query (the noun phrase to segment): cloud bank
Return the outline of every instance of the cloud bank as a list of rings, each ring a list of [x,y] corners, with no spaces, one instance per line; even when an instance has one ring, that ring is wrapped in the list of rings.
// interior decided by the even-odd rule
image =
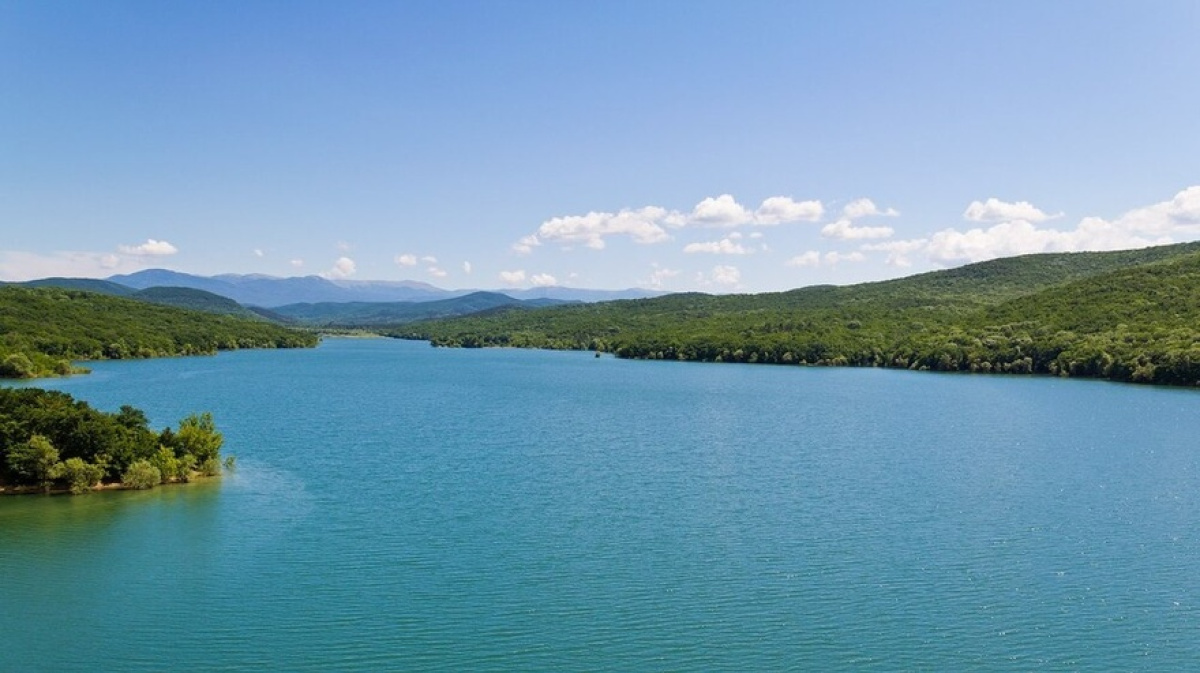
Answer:
[[[964,231],[952,228],[944,229],[930,236],[924,247],[930,259],[939,264],[950,264],[983,261],[999,257],[1035,253],[1117,250],[1164,244],[1193,238],[1200,234],[1200,186],[1193,186],[1179,192],[1170,200],[1132,210],[1113,220],[1086,216],[1072,229],[1039,228],[1038,223],[1058,216],[1047,216],[1029,203],[1004,204],[991,199],[987,202],[973,202],[964,214],[964,218],[971,220],[1004,214],[1024,214],[1032,217],[1008,219],[986,228],[978,227]]]
[[[730,228],[742,226],[773,226],[793,222],[817,222],[823,217],[825,210],[820,200],[797,201],[789,197],[775,196],[765,199],[757,209],[751,210],[739,203],[729,193],[703,199],[689,213],[653,206],[609,212],[592,211],[586,214],[555,217],[543,222],[535,233],[522,238],[512,245],[513,251],[526,255],[536,247],[550,241],[564,246],[581,245],[598,251],[606,247],[606,237],[625,236],[639,244],[652,244],[664,242],[670,238],[668,230],[689,227]]]

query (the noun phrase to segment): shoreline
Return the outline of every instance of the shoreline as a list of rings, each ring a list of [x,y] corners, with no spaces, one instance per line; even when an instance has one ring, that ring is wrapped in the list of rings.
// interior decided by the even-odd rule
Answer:
[[[157,484],[150,488],[136,488],[120,482],[102,482],[81,493],[72,493],[69,487],[56,487],[47,491],[37,485],[26,486],[18,485],[0,484],[0,497],[9,496],[41,495],[54,496],[65,495],[70,496],[85,495],[92,492],[133,490],[150,491],[162,487],[186,485],[219,478],[224,475],[203,476],[198,473],[187,481],[177,480]]]

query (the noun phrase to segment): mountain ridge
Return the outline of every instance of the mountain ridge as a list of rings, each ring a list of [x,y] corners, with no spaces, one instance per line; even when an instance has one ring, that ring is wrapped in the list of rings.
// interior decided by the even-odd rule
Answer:
[[[446,290],[421,281],[331,280],[319,276],[277,277],[258,274],[223,274],[215,276],[202,276],[164,269],[147,269],[138,272],[110,276],[106,281],[137,289],[160,286],[185,287],[203,290],[232,299],[243,305],[270,308],[302,303],[387,302],[407,301],[418,302],[455,298],[482,291],[502,293],[515,299],[556,299],[566,301],[598,301],[659,296],[667,293],[635,288],[623,290],[600,290],[558,287],[489,290],[477,289]]]
[[[391,337],[429,339],[434,345],[467,347],[502,346],[597,350],[628,358],[724,362],[890,367],[922,370],[1051,374],[1170,385],[1200,386],[1200,242],[1122,251],[1025,255],[885,281],[847,286],[814,286],[782,292],[745,295],[679,294],[656,298],[461,317],[414,324],[390,332]]]

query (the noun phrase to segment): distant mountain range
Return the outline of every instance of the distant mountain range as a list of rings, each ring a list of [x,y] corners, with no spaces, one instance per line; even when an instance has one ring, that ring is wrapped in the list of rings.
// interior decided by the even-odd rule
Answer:
[[[280,278],[271,276],[226,274],[212,277],[200,276],[162,269],[151,269],[129,274],[112,276],[106,281],[130,288],[141,289],[153,287],[181,287],[201,290],[232,299],[243,305],[273,308],[302,303],[393,302],[428,302],[465,296],[480,291],[471,289],[450,291],[417,281],[377,281],[331,280],[317,276]],[[560,287],[545,287],[525,290],[501,289],[494,292],[519,300],[541,299],[590,302],[660,296],[665,293],[639,289],[631,289],[614,291],[579,289]],[[87,282],[87,279],[53,279],[60,281],[66,280]]]
[[[345,302],[299,303],[274,308],[269,311],[291,323],[322,327],[375,327],[400,325],[423,320],[487,313],[502,310],[525,309],[579,302],[571,302],[555,299],[534,299],[520,300],[501,293],[479,291],[453,298],[419,302]]]
[[[331,281],[317,276],[282,278],[258,275],[226,275],[206,277],[158,269],[103,279],[73,278],[48,278],[13,284],[34,287],[56,287],[129,298],[149,303],[185,308],[223,315],[320,328],[392,327],[423,320],[545,307],[553,305],[656,296],[663,294],[641,290],[609,291],[553,287],[495,292],[472,290],[449,291],[416,281]]]

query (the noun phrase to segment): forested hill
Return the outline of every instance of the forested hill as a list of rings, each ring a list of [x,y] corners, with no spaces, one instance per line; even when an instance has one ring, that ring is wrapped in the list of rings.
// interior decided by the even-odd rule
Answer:
[[[316,335],[271,324],[258,319],[247,319],[148,303],[126,298],[73,289],[2,286],[0,290],[0,377],[32,377],[71,373],[70,360],[134,358],[212,353],[218,350],[243,348],[306,347],[316,345]]]
[[[157,286],[140,289],[136,289],[105,280],[82,278],[52,277],[38,280],[15,283],[11,285],[26,287],[44,287],[80,290],[135,299],[151,303],[238,317],[257,319],[274,319],[258,313],[229,298],[203,290],[189,287],[165,286]]]
[[[429,339],[441,346],[509,346],[590,349],[615,353],[620,357],[762,363],[875,366],[938,370],[1053,374],[1191,386],[1200,385],[1200,242],[1130,251],[1032,255],[997,260],[888,281],[841,287],[817,286],[779,293],[715,296],[696,293],[649,299],[500,313],[417,324],[394,330],[392,336]]]

